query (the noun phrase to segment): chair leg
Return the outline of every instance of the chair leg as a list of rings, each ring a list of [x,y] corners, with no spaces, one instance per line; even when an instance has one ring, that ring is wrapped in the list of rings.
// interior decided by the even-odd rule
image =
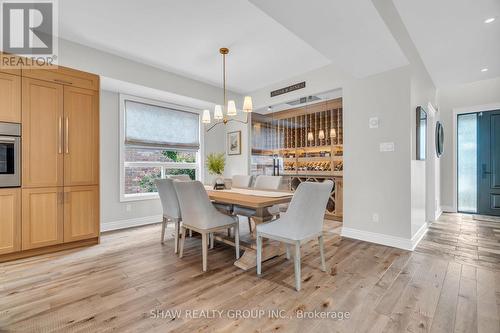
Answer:
[[[181,258],[183,257],[183,253],[185,240],[186,232],[186,228],[183,226],[181,229],[181,239],[179,253],[179,257]]]
[[[247,217],[248,221],[248,223],[250,234],[252,233],[252,222],[250,217]]]
[[[164,239],[166,227],[167,221],[165,217],[163,217],[162,224],[161,237],[161,241],[162,245],[164,243]]]
[[[205,272],[207,269],[207,261],[208,249],[207,238],[208,234],[206,233],[202,233],[202,263],[203,271]]]
[[[189,233],[189,237],[192,237],[192,231],[190,228]]]
[[[289,260],[290,260],[290,247],[292,247],[288,244],[286,244],[286,259]]]
[[[178,253],[179,247],[179,236],[180,222],[179,220],[175,220],[174,223],[175,224],[174,229],[174,244],[175,250],[174,248],[174,253]]]
[[[262,250],[262,238],[258,233],[256,238],[257,254],[256,261],[257,271],[257,275],[261,275],[261,268]]]
[[[236,259],[239,259],[240,255],[239,242],[239,223],[236,223],[234,227],[235,241],[235,247],[236,255]]]
[[[210,249],[213,249],[214,247],[214,233],[211,233],[210,236]]]
[[[319,236],[319,245],[320,253],[321,265],[321,269],[324,273],[326,270],[326,268],[324,254],[324,244],[323,235]]]
[[[301,260],[300,255],[301,257],[300,250],[300,242],[297,242],[295,245],[294,267],[295,273],[295,278],[296,290],[300,292],[301,286]]]

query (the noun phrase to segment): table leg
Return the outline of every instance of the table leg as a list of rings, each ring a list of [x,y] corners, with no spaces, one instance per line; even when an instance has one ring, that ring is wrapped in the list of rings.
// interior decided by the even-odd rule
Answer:
[[[271,220],[272,216],[267,210],[267,208],[261,208],[256,210],[256,214],[252,218],[255,224],[255,228],[254,228],[252,233],[252,237],[254,241],[249,248],[246,249],[244,253],[234,264],[236,266],[244,270],[248,270],[252,268],[256,267],[256,259],[257,255],[256,251],[255,234],[257,225]],[[285,247],[283,243],[266,239],[263,239],[262,246],[262,262],[283,254],[286,252]]]

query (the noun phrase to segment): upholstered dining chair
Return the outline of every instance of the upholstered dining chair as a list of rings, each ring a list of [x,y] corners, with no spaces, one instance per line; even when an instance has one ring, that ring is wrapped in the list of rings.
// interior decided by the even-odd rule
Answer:
[[[179,248],[178,244],[179,238],[180,224],[182,219],[181,214],[180,208],[177,196],[174,186],[174,180],[166,178],[168,179],[156,179],[155,182],[163,209],[163,216],[161,236],[161,243],[164,243],[165,232],[167,223],[168,221],[174,222],[174,243],[175,253],[177,253]]]
[[[281,184],[282,180],[282,176],[276,176],[258,175],[255,181],[254,188],[261,190],[278,190]],[[252,232],[252,226],[251,217],[257,212],[253,209],[242,207],[235,206],[233,210],[233,214],[247,217],[250,232]]]
[[[253,176],[249,175],[233,175],[232,177],[231,186],[235,188],[247,188],[251,186],[251,184]]]
[[[191,181],[187,182],[174,182],[175,187],[179,201],[182,216],[181,239],[179,254],[180,258],[183,257],[186,229],[198,232],[202,235],[202,265],[203,271],[207,271],[208,239],[210,234],[220,230],[226,230],[229,228],[234,228],[234,232],[236,259],[239,259],[239,225],[237,217],[221,213],[212,204],[202,183],[198,181]]]
[[[295,245],[294,266],[296,291],[301,289],[301,257],[300,246],[311,239],[318,239],[319,243],[321,266],[321,271],[326,271],[324,255],[323,234],[324,213],[333,185],[332,180],[327,180],[321,183],[305,182],[300,184],[295,192],[287,212],[283,214],[280,218],[272,222],[256,226],[257,236],[257,274],[261,275],[262,239],[265,238],[275,240],[286,243],[287,253],[286,258],[290,260],[290,249],[291,245]]]
[[[167,175],[167,178],[180,181],[190,181],[192,180],[189,175],[183,174],[179,174],[181,175]]]

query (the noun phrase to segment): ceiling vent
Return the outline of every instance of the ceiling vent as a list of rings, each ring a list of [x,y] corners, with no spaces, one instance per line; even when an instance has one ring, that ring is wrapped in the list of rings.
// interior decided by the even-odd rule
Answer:
[[[322,99],[316,96],[310,96],[308,97],[303,97],[297,100],[292,101],[285,103],[291,106],[294,106],[306,103],[307,102],[312,102]]]

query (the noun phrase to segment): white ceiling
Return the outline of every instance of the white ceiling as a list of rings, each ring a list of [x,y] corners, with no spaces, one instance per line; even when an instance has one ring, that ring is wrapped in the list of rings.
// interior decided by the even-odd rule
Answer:
[[[408,62],[391,33],[379,15],[371,0],[316,0],[312,1],[296,0],[249,0],[299,37],[306,41],[345,71],[358,78],[382,72],[408,64]]]
[[[59,2],[60,34],[63,38],[218,86],[222,83],[220,47],[229,47],[227,80],[229,89],[239,93],[248,93],[330,64],[355,77],[363,77],[406,65],[408,61],[377,11],[371,0],[204,0],[85,0],[65,0]],[[468,82],[500,76],[500,0],[393,0],[429,72],[437,86]],[[488,26],[482,22],[493,15],[499,19]],[[480,71],[484,66],[490,69],[485,74]]]
[[[394,0],[397,9],[434,82],[438,86],[443,86],[476,81],[500,76],[500,1],[495,0]],[[496,21],[490,24],[485,24],[484,20],[490,17],[497,17]],[[486,67],[490,70],[484,73],[479,70]]]
[[[314,1],[290,0],[256,1],[238,0],[147,0],[143,1],[129,0],[65,0],[59,2],[60,22],[60,34],[63,38],[205,82],[217,85],[221,85],[221,57],[218,52],[219,47],[229,47],[231,51],[228,57],[228,88],[239,93],[251,92],[275,83],[333,63],[346,72],[358,77],[373,74],[406,64],[406,60],[392,36],[381,20],[370,0],[359,0],[352,4],[350,0],[318,0]]]
[[[59,2],[60,22],[60,34],[62,38],[112,53],[208,83],[220,85],[222,80],[222,59],[219,51],[219,47],[229,47],[230,51],[227,60],[227,84],[230,89],[237,92],[249,92],[290,76],[298,75],[329,64],[329,60],[298,37],[288,31],[246,0],[218,0],[214,1],[186,0],[149,0],[145,1],[129,0],[65,0]]]

